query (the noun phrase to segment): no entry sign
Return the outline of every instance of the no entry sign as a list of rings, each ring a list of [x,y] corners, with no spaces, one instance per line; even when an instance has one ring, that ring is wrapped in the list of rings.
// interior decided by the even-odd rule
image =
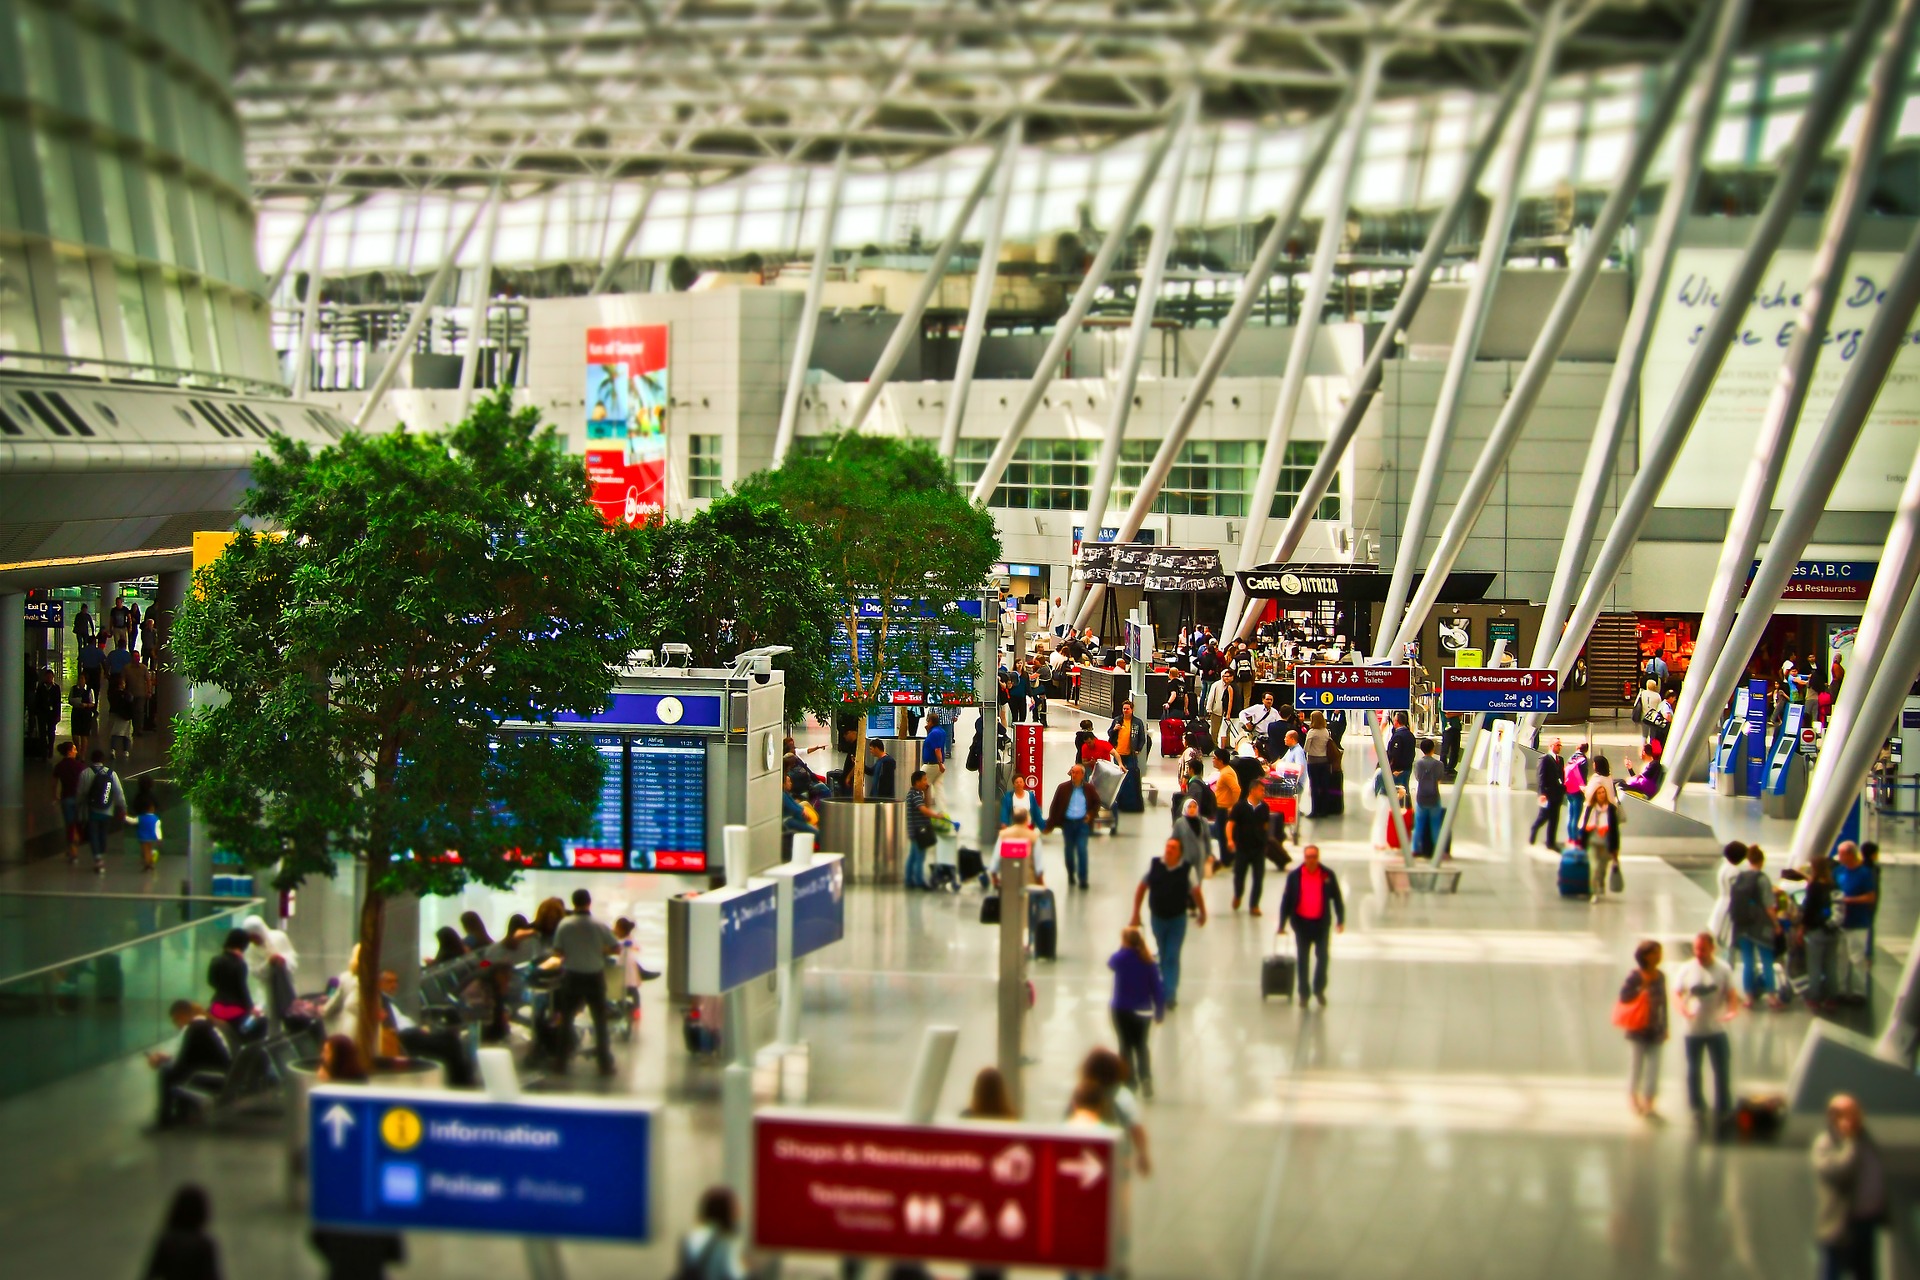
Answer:
[[[1409,710],[1411,706],[1410,668],[1403,666],[1298,665],[1291,669],[1295,686],[1294,705],[1298,710]]]
[[[1112,1130],[981,1123],[947,1126],[916,1126],[861,1117],[773,1111],[755,1117],[754,1243],[760,1249],[935,1260],[1088,1272],[1105,1272],[1112,1262],[1116,1217],[1116,1144]]]
[[[1447,712],[1482,713],[1552,713],[1558,710],[1559,676],[1552,669],[1451,667],[1442,669],[1442,709]]]

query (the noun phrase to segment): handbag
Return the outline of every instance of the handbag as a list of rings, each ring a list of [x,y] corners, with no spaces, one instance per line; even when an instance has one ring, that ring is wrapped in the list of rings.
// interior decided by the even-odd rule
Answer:
[[[1643,985],[1639,992],[1631,999],[1622,999],[1616,1002],[1612,1014],[1612,1021],[1615,1026],[1629,1033],[1646,1031],[1651,1019],[1651,999],[1649,989]]]
[[[1624,889],[1624,881],[1619,860],[1617,856],[1611,860],[1608,876],[1608,888],[1611,893],[1621,893]]]

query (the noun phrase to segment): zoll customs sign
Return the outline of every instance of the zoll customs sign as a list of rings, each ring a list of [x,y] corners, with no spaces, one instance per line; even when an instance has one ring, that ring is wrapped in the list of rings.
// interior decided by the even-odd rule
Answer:
[[[1481,713],[1555,713],[1558,709],[1559,676],[1553,669],[1505,668],[1479,668],[1457,666],[1442,669],[1442,710],[1448,712]]]
[[[593,501],[610,523],[633,524],[664,518],[667,453],[667,414],[669,402],[668,329],[666,325],[589,328],[586,333],[586,425],[588,469]]]
[[[1112,1130],[982,1122],[948,1126],[919,1126],[849,1115],[763,1110],[755,1118],[754,1242],[760,1250],[956,1261],[987,1266],[1098,1273],[1113,1269],[1118,1220],[1117,1149]]]

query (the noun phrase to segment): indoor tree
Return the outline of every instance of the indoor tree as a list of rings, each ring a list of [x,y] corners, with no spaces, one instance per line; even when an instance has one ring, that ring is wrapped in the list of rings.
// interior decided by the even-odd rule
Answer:
[[[845,670],[838,672],[840,705],[852,711],[887,705],[889,672],[925,669],[930,646],[943,643],[970,644],[981,623],[958,613],[954,603],[980,594],[1002,553],[993,518],[983,503],[970,501],[953,482],[948,465],[928,442],[892,436],[844,432],[826,438],[818,451],[789,456],[780,468],[748,477],[737,487],[741,496],[777,502],[809,532],[847,642]],[[857,716],[856,766],[849,782],[856,800],[865,796],[866,721]],[[878,603],[864,619],[859,612],[862,597]]]
[[[588,823],[602,767],[583,734],[498,734],[501,720],[598,713],[630,648],[641,542],[633,530],[609,526],[588,502],[583,466],[533,408],[514,409],[506,392],[479,402],[466,420],[442,433],[351,434],[320,452],[279,436],[256,462],[242,513],[271,536],[242,531],[213,564],[201,569],[174,629],[174,649],[187,679],[225,691],[226,701],[194,710],[181,722],[170,763],[215,841],[289,889],[311,875],[333,876],[340,855],[363,862],[365,895],[358,923],[362,1050],[376,1049],[381,937],[386,905],[395,894],[451,894],[468,882],[509,887],[532,852],[554,848]]]

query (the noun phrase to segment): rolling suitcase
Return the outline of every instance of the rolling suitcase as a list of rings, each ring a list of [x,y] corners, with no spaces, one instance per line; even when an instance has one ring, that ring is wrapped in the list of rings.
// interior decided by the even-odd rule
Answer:
[[[1584,848],[1577,844],[1569,844],[1563,852],[1559,867],[1557,881],[1559,894],[1564,897],[1590,897],[1590,865]]]
[[[1296,957],[1276,951],[1264,957],[1261,966],[1261,994],[1263,1003],[1269,996],[1276,996],[1292,1000],[1296,970]]]
[[[1213,741],[1211,731],[1204,720],[1197,720],[1187,727],[1185,737],[1186,745],[1204,755],[1210,755],[1213,749]]]
[[[989,892],[982,900],[979,919],[982,925],[999,925],[1001,918],[1001,900],[998,892]]]
[[[1160,741],[1160,755],[1171,758],[1180,755],[1184,747],[1185,722],[1177,718],[1164,718],[1159,721]]]
[[[962,882],[973,880],[984,880],[984,867],[982,855],[979,850],[963,847],[958,850],[956,863],[959,876]]]
[[[1031,886],[1027,891],[1028,915],[1035,959],[1051,961],[1057,959],[1057,927],[1056,906],[1052,891],[1042,886]]]
[[[1094,762],[1090,779],[1104,808],[1111,810],[1117,801],[1125,776],[1124,768],[1108,759],[1101,759]]]

